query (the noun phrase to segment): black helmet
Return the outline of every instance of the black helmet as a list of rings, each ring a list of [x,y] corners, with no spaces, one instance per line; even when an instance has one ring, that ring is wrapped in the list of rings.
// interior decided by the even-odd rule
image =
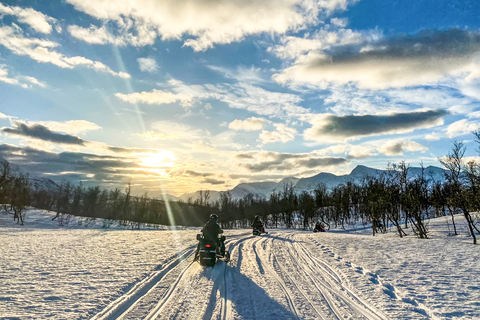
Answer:
[[[260,218],[259,214],[258,216],[257,214],[255,217],[255,220],[259,220]]]
[[[217,221],[218,219],[218,215],[216,214],[211,214],[210,216],[210,220],[214,220]]]

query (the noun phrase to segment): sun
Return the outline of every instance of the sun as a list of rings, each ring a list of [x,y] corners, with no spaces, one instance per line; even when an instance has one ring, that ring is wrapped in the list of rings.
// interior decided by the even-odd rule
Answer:
[[[149,153],[143,153],[137,155],[140,160],[140,165],[146,167],[156,168],[163,167],[161,168],[169,167],[173,167],[176,159],[175,155],[173,152],[165,150],[156,150],[155,152]]]

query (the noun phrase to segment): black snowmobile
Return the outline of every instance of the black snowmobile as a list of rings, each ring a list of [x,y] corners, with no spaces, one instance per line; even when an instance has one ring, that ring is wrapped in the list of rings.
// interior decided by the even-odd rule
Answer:
[[[253,227],[252,235],[253,233],[253,235],[258,236],[262,234],[263,233],[268,234],[268,232],[262,227],[254,226],[256,227]]]
[[[203,234],[197,234],[197,239],[199,242],[199,251],[198,260],[201,266],[209,266],[213,267],[218,259],[227,262],[230,260],[230,255],[228,251],[224,250],[222,251],[221,245],[218,244],[225,242],[225,236],[221,236],[218,241],[213,241],[209,239],[204,238]]]

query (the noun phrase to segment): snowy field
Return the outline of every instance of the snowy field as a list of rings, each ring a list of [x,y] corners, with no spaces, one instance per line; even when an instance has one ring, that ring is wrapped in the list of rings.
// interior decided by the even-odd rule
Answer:
[[[268,235],[253,237],[249,230],[226,230],[227,247],[233,257],[231,263],[220,262],[213,268],[205,268],[192,261],[198,229],[172,230],[143,225],[141,230],[127,230],[114,226],[103,230],[101,221],[91,221],[85,226],[86,220],[72,219],[67,227],[60,227],[51,213],[33,210],[27,214],[25,226],[15,226],[11,215],[0,215],[0,319],[276,319],[480,319],[480,246],[473,246],[461,216],[457,217],[460,235],[448,236],[446,217],[430,221],[431,239],[421,240],[411,236],[401,239],[393,233],[372,237],[369,229],[346,232],[337,230],[325,233],[271,229]]]

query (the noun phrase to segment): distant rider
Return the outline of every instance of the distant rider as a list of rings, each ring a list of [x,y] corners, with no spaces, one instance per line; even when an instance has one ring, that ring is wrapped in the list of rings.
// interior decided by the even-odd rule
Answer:
[[[325,225],[319,220],[318,220],[315,226],[314,231],[325,232]]]
[[[262,233],[266,233],[264,226],[258,215],[256,217],[255,215],[254,221],[252,225],[252,228],[259,228]]]
[[[224,237],[220,238],[219,239],[219,235],[223,233],[223,231],[217,222],[219,217],[215,214],[211,214],[209,219],[203,227],[201,231],[205,240],[217,243],[220,249],[220,253],[223,257],[225,254],[225,245],[224,241],[225,241]],[[200,241],[197,246],[197,250],[196,251],[194,260],[198,259],[200,247]]]

